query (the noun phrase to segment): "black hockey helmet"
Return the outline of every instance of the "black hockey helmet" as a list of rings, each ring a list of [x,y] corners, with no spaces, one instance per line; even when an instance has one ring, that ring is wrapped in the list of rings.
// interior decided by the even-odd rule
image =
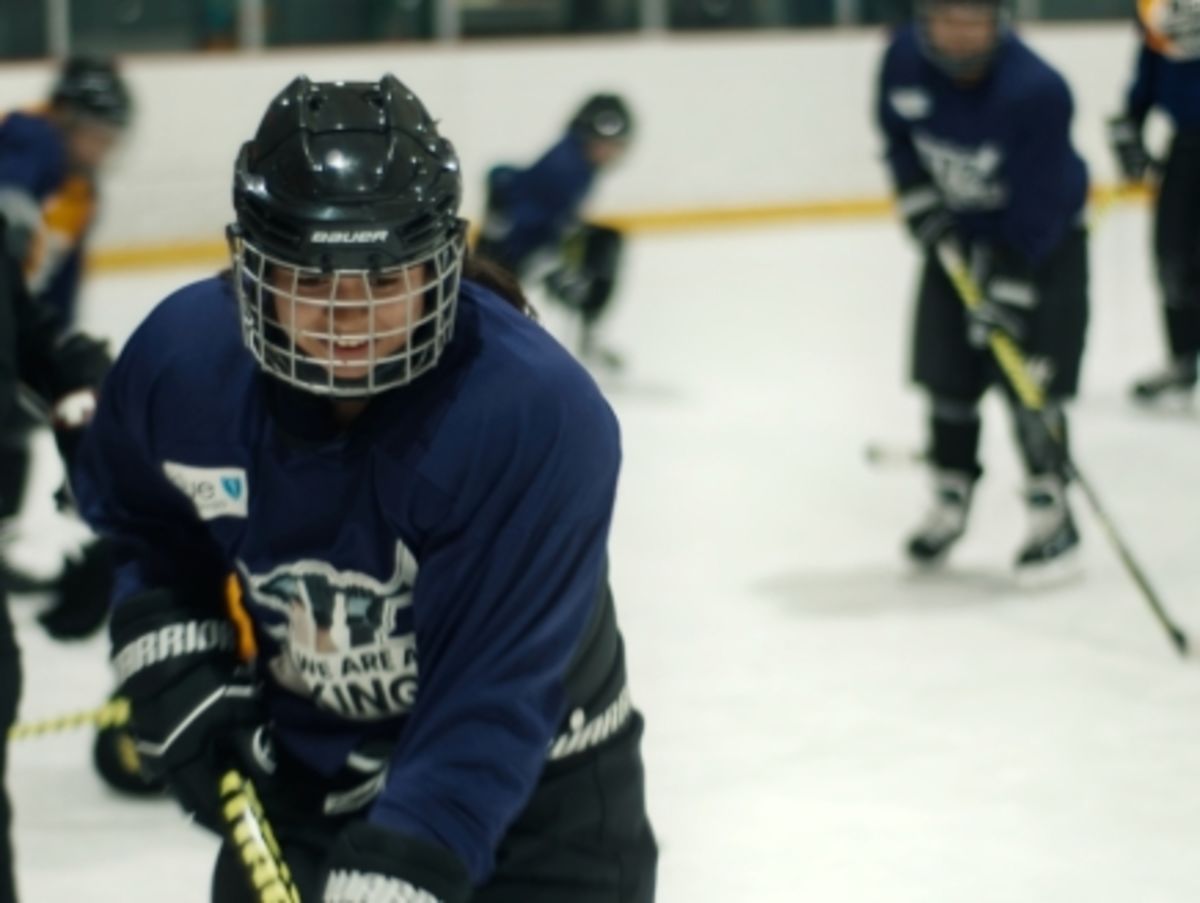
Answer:
[[[229,230],[246,343],[265,370],[298,387],[328,395],[361,396],[406,384],[435,364],[451,335],[465,240],[465,223],[458,215],[463,187],[458,157],[418,98],[391,74],[376,82],[314,82],[299,76],[271,102],[253,139],[242,146],[235,164],[233,195],[236,220]],[[371,354],[349,362],[338,355],[338,344],[365,342]],[[320,308],[326,325],[297,333],[298,318]],[[412,321],[387,331],[397,305],[413,306]],[[360,316],[361,324],[348,333],[338,321]],[[363,289],[347,298],[346,285],[352,280]],[[403,346],[382,352],[403,333]],[[309,287],[325,285],[323,296]],[[327,355],[313,350],[328,345]]]
[[[922,52],[930,62],[952,78],[970,77],[985,72],[990,66],[1010,24],[1011,12],[1008,0],[917,0],[915,9]],[[929,31],[929,19],[932,14],[951,7],[969,7],[992,12],[996,25],[994,39],[988,48],[979,52],[964,54],[951,53],[935,46]]]
[[[600,93],[589,97],[572,118],[569,127],[570,131],[585,140],[626,140],[630,138],[633,128],[633,119],[629,107],[621,96],[613,93]]]
[[[132,102],[130,93],[114,62],[110,59],[81,56],[73,56],[63,63],[51,92],[50,101],[53,106],[121,128],[128,126],[132,113]]]

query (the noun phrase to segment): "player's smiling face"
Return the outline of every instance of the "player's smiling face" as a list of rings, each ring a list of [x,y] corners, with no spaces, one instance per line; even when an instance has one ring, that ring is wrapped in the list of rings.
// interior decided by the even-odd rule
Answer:
[[[999,26],[996,13],[990,8],[969,3],[947,3],[935,5],[927,14],[927,24],[929,39],[935,50],[950,59],[970,60],[986,56],[992,49],[998,37]]]
[[[279,324],[293,339],[298,350],[330,370],[336,379],[355,380],[366,378],[373,367],[403,353],[425,314],[425,292],[428,282],[426,265],[392,269],[369,274],[359,272],[330,274],[277,266],[270,271],[270,283],[275,289],[275,307]]]

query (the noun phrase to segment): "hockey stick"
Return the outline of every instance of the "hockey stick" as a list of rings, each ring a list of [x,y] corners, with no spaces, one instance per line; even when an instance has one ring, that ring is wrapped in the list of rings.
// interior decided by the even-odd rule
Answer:
[[[1182,656],[1187,656],[1189,644],[1187,635],[1168,615],[1159,596],[1108,515],[1092,485],[1063,448],[1063,438],[1055,423],[1040,415],[1038,420],[1063,453],[1065,474],[1080,486],[1105,534],[1154,615],[1169,636],[1177,652]],[[988,346],[1022,406],[1035,414],[1044,415],[1045,395],[1042,386],[1030,375],[1021,351],[1010,336],[994,328],[988,333]],[[977,310],[984,302],[984,296],[972,277],[959,250],[951,240],[945,240],[937,245],[936,252],[942,267],[968,310]]]
[[[247,878],[260,903],[300,903],[300,898],[273,831],[266,818],[252,782],[235,769],[230,769],[221,777],[219,785],[222,813],[226,826],[228,838],[238,852],[246,870]],[[130,721],[130,707],[127,699],[118,697],[100,707],[40,721],[16,724],[7,733],[10,741],[92,726],[100,728],[118,727]]]
[[[293,880],[273,830],[267,820],[252,782],[237,769],[230,769],[221,777],[219,785],[222,813],[225,824],[227,837],[241,858],[249,884],[260,903],[301,903],[299,892]]]
[[[7,737],[9,741],[25,739],[90,727],[104,728],[122,726],[130,720],[128,699],[118,697],[94,709],[70,713],[39,721],[18,723],[9,728]]]
[[[907,446],[876,441],[868,443],[865,449],[865,454],[868,464],[880,467],[902,467],[929,463],[929,455],[914,446]]]

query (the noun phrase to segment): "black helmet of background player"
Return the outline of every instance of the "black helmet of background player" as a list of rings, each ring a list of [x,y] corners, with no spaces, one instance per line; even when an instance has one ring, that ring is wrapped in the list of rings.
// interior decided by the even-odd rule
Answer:
[[[984,75],[990,67],[1010,22],[1007,0],[918,0],[916,7],[918,30],[923,54],[938,68],[955,80],[971,81]]]
[[[245,343],[264,370],[289,384],[324,396],[359,398],[408,384],[435,366],[452,335],[465,242],[465,222],[458,216],[462,187],[458,157],[417,97],[390,74],[375,82],[313,82],[299,76],[272,101],[253,139],[242,146],[236,161],[233,194],[236,219],[229,231]]]
[[[582,141],[589,157],[596,166],[606,165],[624,152],[632,135],[633,125],[632,115],[626,103],[618,94],[602,93],[589,97],[572,118],[569,125],[569,131]]]
[[[73,167],[89,171],[96,169],[103,161],[117,141],[121,133],[129,124],[132,114],[132,101],[129,91],[114,62],[108,59],[78,56],[67,59],[62,65],[50,93],[50,111],[66,135],[68,156]]]

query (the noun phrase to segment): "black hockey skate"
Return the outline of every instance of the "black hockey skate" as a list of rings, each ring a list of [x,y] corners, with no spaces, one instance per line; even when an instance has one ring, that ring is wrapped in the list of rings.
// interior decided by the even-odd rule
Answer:
[[[1015,564],[1019,578],[1037,583],[1056,582],[1077,576],[1079,572],[1078,554],[1080,538],[1066,499],[1065,483],[1060,476],[1038,476],[1031,480],[1025,496],[1030,518],[1029,536],[1018,552]]]
[[[921,566],[930,567],[939,564],[965,532],[974,481],[965,473],[950,471],[939,471],[935,473],[935,496],[933,506],[917,529],[908,540],[907,552],[910,559]]]
[[[1149,406],[1186,406],[1191,404],[1197,381],[1197,370],[1194,362],[1189,363],[1177,360],[1169,365],[1166,369],[1136,382],[1131,391],[1132,398],[1137,403]]]

